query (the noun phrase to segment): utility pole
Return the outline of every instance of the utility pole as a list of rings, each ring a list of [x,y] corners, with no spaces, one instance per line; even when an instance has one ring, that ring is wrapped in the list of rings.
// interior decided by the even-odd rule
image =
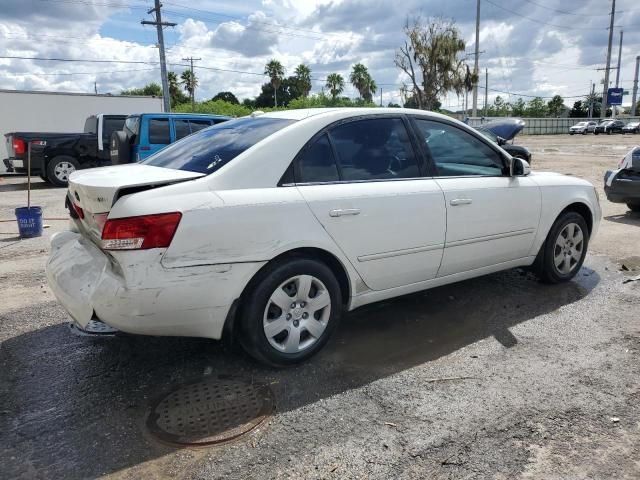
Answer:
[[[488,68],[486,68],[485,71],[485,89],[484,110],[484,115],[486,118],[488,111]]]
[[[155,21],[141,21],[141,24],[146,25],[156,25],[159,48],[162,88],[164,111],[169,112],[171,111],[167,72],[166,66],[165,49],[164,44],[163,27],[168,26],[176,26],[176,23],[168,22],[162,22],[161,11],[161,5],[160,0],[154,0],[155,4],[154,8],[148,10],[148,14],[155,12]]]
[[[613,31],[614,26],[615,10],[615,6],[616,0],[612,0],[612,6],[609,31],[608,45],[606,65],[604,82],[603,95],[601,107],[601,118],[606,118],[607,102],[607,97],[609,85],[609,77],[611,58]]]
[[[617,89],[619,86],[620,73],[621,65],[621,56],[622,52],[623,36],[623,30],[620,30],[620,39],[619,50],[617,66],[616,78],[616,82],[615,85]]]
[[[192,111],[195,111],[195,95],[196,79],[193,66],[193,61],[200,61],[202,58],[195,58],[191,57],[181,59],[184,61],[189,61],[190,63],[191,80],[192,84],[191,86],[190,93],[192,107]]]
[[[592,118],[593,116],[593,109],[595,98],[595,83],[592,82],[591,94],[589,104],[589,118]]]
[[[380,107],[384,106],[383,105],[382,95],[383,91],[382,86],[380,89]]]
[[[632,100],[631,115],[634,116],[636,115],[636,110],[638,98],[638,82],[640,66],[640,55],[636,57],[636,62],[634,82]]]
[[[479,39],[480,17],[480,0],[477,0],[476,25],[475,48],[475,55],[474,72],[475,80],[473,90],[473,98],[472,117],[477,117],[478,88],[479,81],[478,77],[479,71],[478,67],[479,59]]]
[[[96,95],[98,94],[97,85],[97,81],[94,81],[94,91]]]

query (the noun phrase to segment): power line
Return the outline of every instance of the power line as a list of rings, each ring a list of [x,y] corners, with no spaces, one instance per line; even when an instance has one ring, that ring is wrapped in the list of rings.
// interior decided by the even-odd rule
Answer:
[[[45,76],[62,76],[85,75],[95,75],[115,73],[124,73],[139,72],[154,71],[158,68],[150,68],[146,69],[139,69],[117,70],[104,71],[88,72],[52,72],[48,73],[20,72],[16,72],[0,71],[0,74],[7,75],[18,75]]]
[[[490,0],[483,0],[486,2],[498,8],[517,16],[542,25],[550,26],[556,28],[571,30],[587,30],[591,31],[600,30],[606,30],[606,27],[578,27],[559,25],[546,22],[539,20],[520,14],[520,13],[505,7],[501,5],[497,4]]]
[[[561,10],[546,6],[536,2],[532,0],[525,0],[526,2],[537,6],[544,9],[552,11],[556,13],[567,15],[579,16],[590,17],[599,17],[608,16],[608,14],[585,14],[572,12],[564,10]]]

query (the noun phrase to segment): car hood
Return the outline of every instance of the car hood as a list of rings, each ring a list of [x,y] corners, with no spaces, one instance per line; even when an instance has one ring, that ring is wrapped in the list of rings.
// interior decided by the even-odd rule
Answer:
[[[506,118],[504,119],[491,121],[482,125],[482,127],[490,131],[508,141],[512,139],[523,129],[526,124],[522,119]]]

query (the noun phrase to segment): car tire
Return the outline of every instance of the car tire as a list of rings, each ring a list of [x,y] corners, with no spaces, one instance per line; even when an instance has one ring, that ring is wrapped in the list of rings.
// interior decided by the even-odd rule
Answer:
[[[568,134],[573,135],[574,135],[574,132],[571,132]]]
[[[596,131],[594,131],[594,135],[598,135],[599,133]]]
[[[335,330],[340,320],[343,306],[340,286],[332,270],[323,263],[316,260],[299,257],[293,257],[270,265],[254,279],[240,305],[241,344],[250,355],[261,363],[277,367],[290,366],[307,360],[322,348]],[[318,308],[313,307],[314,299],[322,307]]]
[[[74,171],[79,169],[79,163],[75,158],[65,155],[59,155],[50,160],[47,164],[46,169],[46,176],[49,182],[55,186],[60,187],[67,187],[69,175]]]
[[[588,132],[586,130],[582,132],[583,135],[587,135]]]
[[[551,228],[544,243],[541,248],[534,264],[534,270],[543,282],[555,284],[569,281],[575,276],[582,266],[587,251],[589,240],[588,226],[583,216],[576,212],[565,212],[558,217]]]
[[[629,202],[631,203],[627,203],[627,207],[633,212],[640,212],[640,202],[636,203],[635,203]]]

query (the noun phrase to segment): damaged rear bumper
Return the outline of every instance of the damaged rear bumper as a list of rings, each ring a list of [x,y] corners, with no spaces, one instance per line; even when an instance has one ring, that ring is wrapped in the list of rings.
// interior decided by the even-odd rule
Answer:
[[[216,265],[164,269],[159,262],[163,251],[155,250],[116,252],[113,259],[80,233],[63,232],[53,236],[51,242],[51,252],[46,267],[48,283],[56,297],[80,327],[85,329],[93,317],[116,329],[132,334],[175,336],[190,336],[220,339],[227,314],[233,302],[240,294],[249,280],[264,263],[251,263]]]

